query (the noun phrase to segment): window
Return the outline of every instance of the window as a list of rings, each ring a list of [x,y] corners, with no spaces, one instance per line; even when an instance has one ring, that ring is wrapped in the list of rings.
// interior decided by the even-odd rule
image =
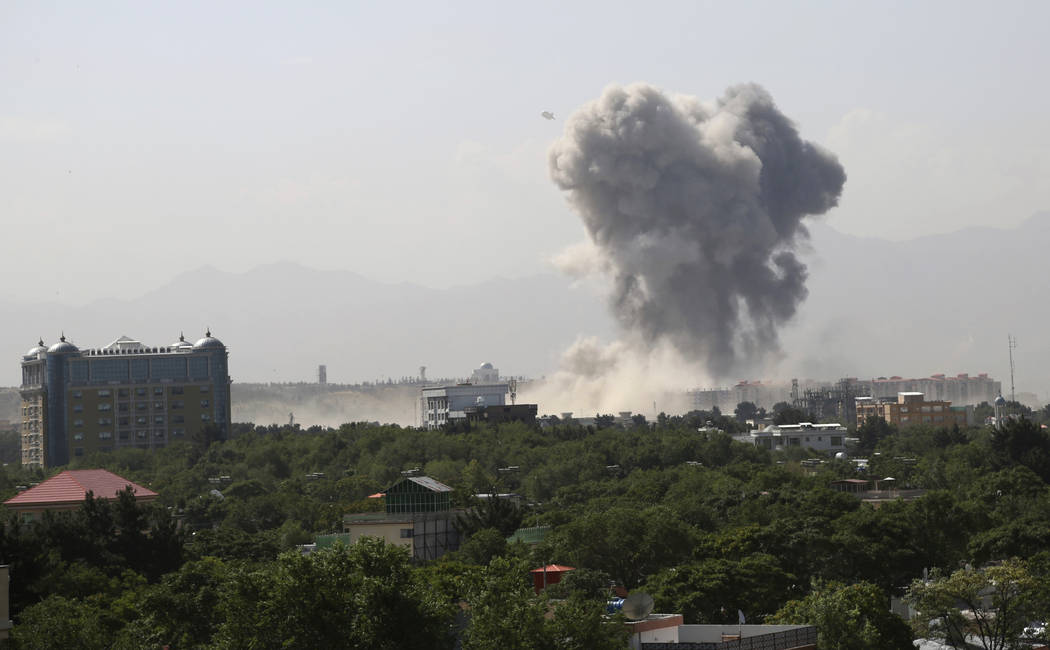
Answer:
[[[148,431],[143,430],[139,430],[137,431],[136,432],[136,438],[143,440],[148,438]]]
[[[153,409],[156,410],[164,410],[164,403],[160,401],[157,401],[153,403]]]
[[[148,403],[144,402],[139,402],[135,404],[135,410],[138,411],[144,411],[148,409]]]
[[[201,421],[205,421],[205,422],[210,420],[210,416],[206,413],[202,413],[200,417],[201,417]]]
[[[118,410],[119,412],[123,412],[125,413],[129,411],[129,404],[127,403],[121,403],[119,404],[118,405]]]
[[[830,444],[833,446],[841,446],[842,444],[842,437],[840,436],[832,436],[830,439]]]
[[[175,410],[178,409],[182,409],[184,406],[184,402],[181,400],[176,400],[171,403],[171,409]]]
[[[107,440],[112,438],[112,432],[106,431],[101,431],[98,435],[99,439],[103,440]]]
[[[175,428],[171,430],[172,437],[173,436],[183,436],[185,432],[184,429],[180,428]]]
[[[75,419],[73,423],[74,427],[83,427],[84,423],[82,419]]]
[[[98,425],[102,425],[103,426],[108,425],[112,425],[112,418],[99,418],[98,421]]]
[[[401,528],[400,531],[400,539],[408,539],[413,537],[414,529],[410,528]]]
[[[201,387],[200,385],[200,393],[206,393],[210,392],[210,386],[206,385],[202,385]]]
[[[84,454],[84,450],[82,447],[78,447],[74,449],[74,456],[78,457],[82,457]]]
[[[207,399],[202,399],[200,402],[200,407],[205,408],[209,406],[209,400]]]
[[[146,416],[140,416],[136,418],[136,423],[140,425],[144,425],[148,423],[148,417]]]
[[[82,398],[82,391],[80,390],[76,390],[72,391],[72,397],[76,399],[78,399]]]
[[[180,424],[184,423],[184,416],[180,414],[176,415],[171,416],[171,422],[174,424]]]
[[[165,420],[164,416],[160,415],[162,416],[155,416],[154,419],[154,424],[160,425],[164,425]]]
[[[187,378],[186,359],[178,357],[163,357],[151,360],[151,375],[152,379],[156,380],[179,381]]]
[[[155,431],[154,432],[154,437],[157,438],[164,438],[164,431],[162,430],[157,430]]]
[[[129,432],[125,430],[119,432],[118,436],[120,440],[127,440],[129,437]]]
[[[111,411],[113,406],[112,403],[98,403],[97,407],[99,411]]]
[[[152,393],[156,396],[163,396],[164,394],[164,388],[162,387],[155,387]]]
[[[182,395],[184,392],[184,388],[181,386],[174,386],[170,388],[170,393],[173,395]]]
[[[148,393],[145,387],[139,387],[137,388],[136,389],[136,395],[139,396],[144,396]]]
[[[121,388],[119,389],[118,390],[118,397],[126,398],[129,397],[129,389],[125,388]]]
[[[73,406],[73,410],[76,414],[77,413],[83,412],[83,405],[81,404],[76,404]]]
[[[79,441],[84,439],[84,435],[83,432],[78,432],[74,433],[73,438],[74,440]]]

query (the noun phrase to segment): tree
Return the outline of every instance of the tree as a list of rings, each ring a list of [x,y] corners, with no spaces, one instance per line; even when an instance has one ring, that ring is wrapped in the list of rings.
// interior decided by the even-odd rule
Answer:
[[[759,415],[759,408],[752,402],[749,401],[739,402],[734,411],[734,414],[738,422],[743,423],[747,420],[753,419]]]
[[[729,623],[737,621],[738,611],[743,611],[750,620],[759,621],[777,609],[797,578],[783,571],[776,557],[761,553],[756,553],[737,560],[715,557],[667,569],[652,577],[646,584],[646,591],[651,594],[660,610],[681,613],[687,623]]]
[[[875,585],[865,582],[848,585],[832,582],[815,584],[812,591],[802,599],[788,602],[767,621],[773,623],[814,625],[818,631],[818,646],[823,650],[908,650],[913,649],[912,634],[906,622],[888,610],[888,595]]]
[[[216,647],[230,649],[248,648],[257,649],[298,647],[309,648],[362,648],[393,649],[411,647],[447,648],[452,646],[451,624],[454,614],[453,606],[432,594],[410,566],[407,552],[401,547],[388,545],[376,538],[365,538],[348,547],[340,545],[305,555],[292,551],[282,554],[275,564],[258,568],[242,566],[235,570],[222,595],[223,621],[215,636]]]
[[[857,435],[859,439],[859,449],[870,452],[874,450],[880,441],[896,433],[896,428],[891,425],[883,418],[879,416],[871,415],[857,428]]]
[[[1006,650],[1020,636],[1028,621],[1039,612],[1037,597],[1040,587],[1023,560],[1011,559],[1000,564],[979,569],[965,567],[946,576],[934,570],[929,580],[916,579],[908,590],[907,598],[921,614],[916,620],[917,632],[940,634],[955,647],[969,636],[974,636],[985,650]]]

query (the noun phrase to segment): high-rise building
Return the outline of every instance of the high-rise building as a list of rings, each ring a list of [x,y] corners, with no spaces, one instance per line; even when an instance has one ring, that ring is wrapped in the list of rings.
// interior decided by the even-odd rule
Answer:
[[[193,345],[181,337],[169,346],[149,347],[124,335],[103,348],[82,350],[62,336],[59,342],[47,348],[42,341],[22,357],[22,465],[51,467],[69,464],[71,458],[122,447],[156,449],[187,438],[207,427],[213,427],[219,438],[228,437],[231,414],[227,348],[209,332]]]

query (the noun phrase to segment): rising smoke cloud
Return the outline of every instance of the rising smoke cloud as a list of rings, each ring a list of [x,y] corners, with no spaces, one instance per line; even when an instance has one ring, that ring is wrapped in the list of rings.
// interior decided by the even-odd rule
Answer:
[[[837,204],[846,176],[834,155],[801,139],[793,123],[778,110],[768,92],[754,84],[734,86],[712,105],[688,96],[670,96],[649,85],[612,86],[568,118],[563,135],[549,149],[549,172],[583,221],[590,241],[562,252],[556,263],[576,275],[599,272],[611,279],[610,307],[631,340],[652,351],[669,345],[689,363],[699,363],[713,379],[725,378],[779,351],[777,329],[791,318],[806,295],[807,268],[796,256],[797,247],[809,238],[802,218],[822,214]]]

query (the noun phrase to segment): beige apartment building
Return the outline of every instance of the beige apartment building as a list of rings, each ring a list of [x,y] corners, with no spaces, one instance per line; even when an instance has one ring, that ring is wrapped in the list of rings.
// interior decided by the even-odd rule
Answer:
[[[966,426],[971,418],[967,416],[971,411],[964,407],[952,407],[950,401],[942,400],[926,401],[923,392],[898,392],[896,400],[865,397],[856,398],[857,426],[861,425],[871,416],[881,417],[888,423],[901,428],[919,424],[937,427],[954,425]]]

